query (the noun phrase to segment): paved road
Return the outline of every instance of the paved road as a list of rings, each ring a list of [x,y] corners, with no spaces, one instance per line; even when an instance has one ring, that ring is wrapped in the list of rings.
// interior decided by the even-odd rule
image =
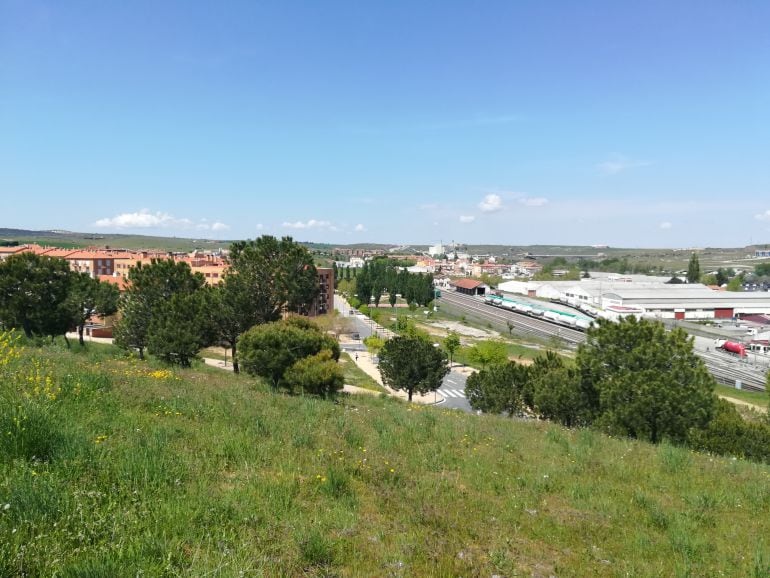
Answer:
[[[366,338],[374,333],[374,324],[370,319],[363,315],[358,314],[355,309],[350,308],[349,304],[341,297],[335,294],[334,301],[335,309],[340,312],[340,314],[351,320],[353,327],[352,331],[359,333],[362,339]]]
[[[454,369],[446,376],[438,392],[446,400],[440,403],[441,407],[471,412],[473,411],[465,397],[465,389],[466,375]],[[351,319],[354,326],[353,330],[359,333],[362,339],[373,333],[373,324],[366,316],[356,314],[349,315],[350,307],[340,296],[335,295],[335,308],[343,315]],[[342,343],[342,349],[352,353],[366,349],[360,342]]]
[[[439,406],[445,408],[462,410],[470,413],[473,412],[466,398],[465,393],[466,375],[453,369],[444,379],[442,386],[438,391],[446,400]]]

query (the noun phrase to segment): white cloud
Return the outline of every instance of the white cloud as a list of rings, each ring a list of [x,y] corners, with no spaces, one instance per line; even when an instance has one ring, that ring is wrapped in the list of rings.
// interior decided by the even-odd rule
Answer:
[[[475,221],[475,216],[469,215],[462,215],[458,218],[461,223],[470,223],[474,221]]]
[[[483,212],[497,212],[503,208],[502,199],[499,195],[495,194],[487,194],[484,198],[479,204],[479,209]]]
[[[662,229],[667,230],[672,228],[672,223],[667,221],[666,221],[659,223],[659,228]]]
[[[258,230],[262,230],[264,229],[264,225],[262,223],[258,223],[256,226],[257,231]]]
[[[615,175],[630,169],[647,166],[651,164],[649,161],[637,160],[630,159],[622,155],[614,154],[607,160],[596,165],[599,172],[605,175]]]
[[[529,207],[539,207],[544,205],[548,203],[548,199],[541,197],[523,197],[518,199],[519,203]]]
[[[362,232],[366,231],[366,229],[363,224],[358,224],[354,227],[354,231],[358,232]]]
[[[760,213],[755,215],[755,219],[763,221],[770,221],[770,209],[769,209],[762,213]]]
[[[133,228],[144,228],[172,226],[178,221],[171,216],[162,212],[150,213],[148,210],[144,209],[138,212],[120,214],[112,218],[103,218],[96,221],[94,225],[98,227]]]
[[[206,219],[202,219],[197,223],[187,218],[178,218],[163,212],[150,212],[147,208],[136,212],[118,214],[114,217],[98,219],[93,225],[100,228],[131,229],[142,229],[157,228],[196,229],[218,231],[229,229],[229,226],[221,222],[209,223]]]
[[[305,229],[323,229],[327,228],[330,229],[335,230],[331,222],[330,221],[322,220],[311,219],[305,222],[300,221],[290,222],[283,222],[282,227],[300,230]]]

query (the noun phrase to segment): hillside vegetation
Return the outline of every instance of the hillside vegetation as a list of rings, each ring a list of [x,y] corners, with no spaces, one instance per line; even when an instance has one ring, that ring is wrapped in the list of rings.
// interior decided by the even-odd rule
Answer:
[[[0,576],[165,576],[210,575],[233,576],[766,576],[770,570],[770,467],[699,454],[667,445],[655,446],[549,424],[463,414],[437,408],[415,408],[393,400],[359,396],[332,401],[275,394],[252,378],[203,367],[175,370],[125,357],[112,347],[36,348],[5,340],[0,349]]]

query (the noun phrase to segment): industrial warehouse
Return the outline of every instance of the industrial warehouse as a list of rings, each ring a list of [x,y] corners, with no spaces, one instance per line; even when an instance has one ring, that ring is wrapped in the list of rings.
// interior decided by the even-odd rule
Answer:
[[[586,279],[579,281],[507,281],[498,286],[498,291],[557,301],[613,319],[629,315],[643,316],[663,319],[698,320],[739,318],[750,315],[770,315],[770,292],[731,292],[715,290],[701,284],[669,284],[659,281],[643,281],[626,278],[622,281],[606,279]]]

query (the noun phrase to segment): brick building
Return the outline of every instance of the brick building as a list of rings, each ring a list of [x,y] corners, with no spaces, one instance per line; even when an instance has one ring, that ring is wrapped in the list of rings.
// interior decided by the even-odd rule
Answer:
[[[334,294],[334,271],[330,268],[319,268],[317,270],[320,292],[317,298],[311,304],[309,310],[308,315],[312,317],[329,313],[334,310],[334,304],[333,300]]]

